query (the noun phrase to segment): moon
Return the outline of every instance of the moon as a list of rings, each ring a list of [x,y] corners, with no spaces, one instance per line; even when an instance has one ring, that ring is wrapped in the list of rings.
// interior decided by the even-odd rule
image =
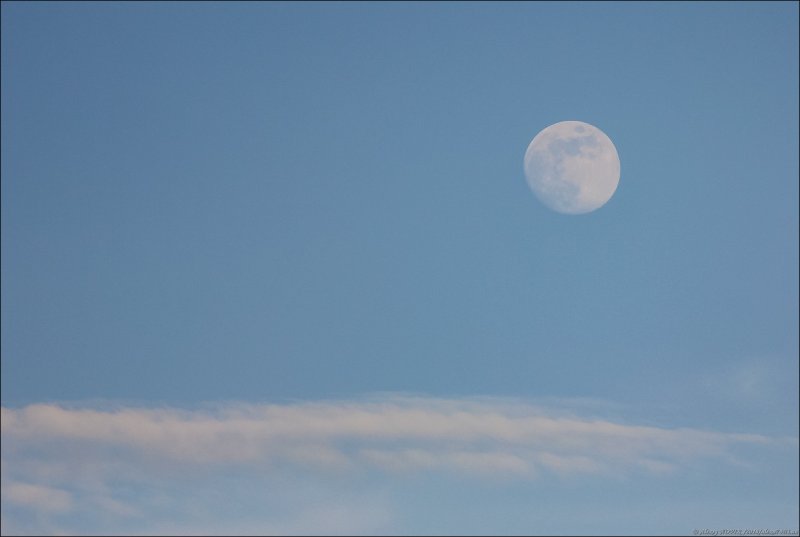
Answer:
[[[552,210],[566,214],[582,214],[594,211],[607,203],[617,189],[620,175],[620,163],[616,149],[609,137],[595,126],[579,121],[564,121],[549,126],[538,133],[528,146],[524,159],[524,169],[528,184],[540,201]]]

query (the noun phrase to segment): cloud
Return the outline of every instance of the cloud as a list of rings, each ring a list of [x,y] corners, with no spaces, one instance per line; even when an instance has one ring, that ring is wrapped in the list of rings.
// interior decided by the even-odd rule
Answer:
[[[90,455],[93,459],[111,451],[137,460],[144,465],[168,461],[174,465],[267,465],[278,462],[343,470],[365,462],[406,460],[402,465],[445,469],[479,467],[506,469],[515,472],[529,467],[556,468],[578,472],[592,472],[609,465],[621,471],[635,469],[641,462],[656,460],[677,464],[700,457],[725,456],[734,445],[773,444],[775,439],[761,435],[724,433],[692,429],[672,429],[618,423],[601,419],[559,415],[545,408],[499,400],[446,400],[427,398],[391,397],[378,401],[319,402],[278,405],[229,405],[213,410],[126,408],[110,410],[74,408],[42,403],[17,409],[2,408],[2,434],[11,454],[35,447],[39,452],[52,448],[63,456]]]
[[[45,486],[16,482],[4,483],[2,487],[2,499],[13,504],[30,508],[37,511],[49,513],[56,513],[69,511],[72,507],[72,498],[71,494],[65,491]]]
[[[478,452],[451,450],[409,449],[390,450],[365,449],[358,454],[360,459],[381,469],[397,473],[415,472],[421,470],[439,469],[469,475],[486,477],[523,476],[532,477],[533,467],[529,461],[515,454],[499,452]]]
[[[660,480],[711,461],[735,465],[752,449],[780,449],[797,441],[761,435],[639,425],[605,419],[550,404],[546,406],[518,400],[483,398],[444,399],[387,395],[358,400],[305,402],[286,404],[230,404],[201,409],[126,407],[86,407],[41,403],[18,408],[2,408],[3,505],[54,517],[66,517],[72,512],[99,512],[107,520],[154,518],[152,513],[170,509],[184,512],[186,520],[197,520],[221,507],[207,499],[208,507],[199,513],[178,491],[241,475],[242,483],[258,475],[258,483],[278,482],[288,474],[352,480],[352,476],[371,476],[383,479],[437,473],[477,480],[604,479],[641,475]],[[294,533],[287,528],[310,528],[312,510],[326,533],[376,533],[391,515],[382,504],[356,517],[364,498],[343,501],[338,493],[297,514],[298,520],[253,521],[250,533]],[[170,526],[152,526],[152,532],[171,533]],[[260,497],[265,491],[256,488],[251,497]]]

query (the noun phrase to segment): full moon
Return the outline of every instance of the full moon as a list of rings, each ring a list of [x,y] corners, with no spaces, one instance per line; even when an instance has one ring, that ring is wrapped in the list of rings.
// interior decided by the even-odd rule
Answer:
[[[524,168],[528,184],[540,201],[552,210],[567,214],[581,214],[593,211],[604,205],[612,196],[617,188],[620,175],[620,163],[616,149],[608,136],[595,126],[579,121],[565,121],[548,126],[536,135],[528,146],[524,160]]]

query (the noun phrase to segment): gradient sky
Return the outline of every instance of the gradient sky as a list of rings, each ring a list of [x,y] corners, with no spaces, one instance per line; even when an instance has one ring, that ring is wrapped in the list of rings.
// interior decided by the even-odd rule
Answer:
[[[798,528],[798,3],[38,3],[2,2],[2,277],[3,533],[188,533],[689,533],[696,528]],[[618,189],[606,206],[584,216],[559,215],[539,203],[524,180],[523,155],[532,138],[544,127],[566,119],[600,127],[616,145],[622,170]],[[184,464],[171,448],[184,425],[186,445],[207,449]],[[315,414],[345,413],[335,431]],[[384,432],[400,413],[416,424]],[[290,433],[263,433],[287,422],[295,423]],[[596,449],[598,437],[614,440],[608,452]],[[630,435],[647,439],[629,454]],[[251,451],[231,453],[226,447],[240,442]],[[535,414],[542,422],[514,422]]]

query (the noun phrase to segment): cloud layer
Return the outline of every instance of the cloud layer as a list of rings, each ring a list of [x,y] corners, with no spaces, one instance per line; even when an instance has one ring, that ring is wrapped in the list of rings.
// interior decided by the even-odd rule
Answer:
[[[109,450],[143,461],[209,465],[222,464],[266,465],[277,462],[345,469],[364,464],[389,470],[422,468],[451,469],[489,473],[535,474],[536,469],[569,472],[625,471],[635,469],[672,468],[699,457],[728,457],[733,446],[747,444],[769,444],[775,441],[763,435],[721,433],[691,429],[668,429],[562,415],[536,406],[492,400],[451,400],[393,397],[381,401],[308,403],[284,405],[234,405],[212,410],[126,408],[107,410],[72,408],[43,404],[16,409],[2,408],[2,433],[10,454],[35,448],[99,455]]]
[[[249,472],[264,476],[290,471],[314,475],[374,475],[393,476],[437,472],[483,480],[535,480],[544,477],[559,479],[584,476],[602,480],[635,474],[668,476],[711,458],[734,465],[747,462],[737,454],[740,450],[778,448],[788,441],[760,435],[726,433],[683,428],[672,429],[622,423],[523,402],[498,399],[440,399],[416,397],[386,396],[367,400],[282,404],[234,404],[199,410],[168,408],[92,408],[45,404],[2,409],[3,508],[57,516],[91,506],[112,517],[137,517],[143,506],[123,498],[126,488],[162,488],[183,480],[233,472]]]

